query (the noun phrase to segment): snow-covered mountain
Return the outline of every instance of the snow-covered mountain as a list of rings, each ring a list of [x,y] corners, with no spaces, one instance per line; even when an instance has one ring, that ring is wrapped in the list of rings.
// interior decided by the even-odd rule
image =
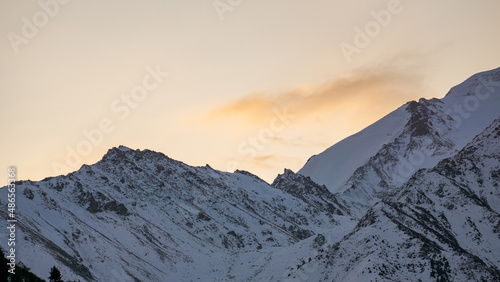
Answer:
[[[289,246],[313,235],[320,229],[331,229],[340,224],[336,218],[341,218],[348,213],[335,201],[335,197],[329,193],[322,201],[312,205],[307,197],[296,197],[279,189],[274,188],[256,176],[244,171],[229,173],[217,171],[209,167],[191,167],[157,152],[133,150],[122,146],[109,150],[99,163],[89,166],[85,165],[77,171],[64,176],[49,178],[37,182],[17,181],[17,203],[19,207],[18,257],[25,265],[29,265],[34,273],[45,273],[53,265],[59,265],[66,277],[90,280],[111,281],[122,276],[141,281],[155,281],[194,280],[201,278],[212,280],[231,277],[232,254]],[[6,219],[5,209],[0,211]]]
[[[443,281],[500,281],[500,68],[475,75],[452,89],[444,98],[409,102],[359,133],[347,138],[314,157],[297,173],[286,169],[270,184],[246,171],[222,172],[209,167],[193,167],[151,150],[135,150],[122,146],[110,149],[97,164],[83,166],[76,172],[35,182],[16,181],[17,227],[16,258],[40,277],[46,277],[50,268],[55,264],[66,279],[79,279],[83,281],[414,281]],[[6,206],[7,189],[0,189],[0,206]],[[7,218],[7,209],[0,209],[0,216]],[[5,233],[7,221],[2,220],[0,228]],[[5,251],[7,239],[1,245]]]
[[[397,281],[500,281],[500,145],[500,119],[498,119],[453,157],[442,160],[434,168],[418,170],[399,191],[371,207],[350,233],[339,241],[331,245],[322,253],[290,275],[306,281],[372,281],[380,280]]]
[[[309,177],[317,183],[326,185],[332,193],[342,193],[342,198],[355,204],[359,215],[363,214],[367,209],[407,181],[414,172],[421,168],[430,168],[436,165],[440,160],[453,156],[500,115],[500,68],[474,75],[454,88],[442,99],[422,99],[405,104],[365,129],[339,142],[318,155],[311,157],[298,173]]]

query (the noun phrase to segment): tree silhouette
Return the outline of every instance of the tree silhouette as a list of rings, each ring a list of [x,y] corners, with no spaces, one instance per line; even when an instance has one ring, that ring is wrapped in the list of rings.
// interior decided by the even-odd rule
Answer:
[[[49,282],[63,282],[61,274],[59,270],[56,266],[53,266],[50,271]]]

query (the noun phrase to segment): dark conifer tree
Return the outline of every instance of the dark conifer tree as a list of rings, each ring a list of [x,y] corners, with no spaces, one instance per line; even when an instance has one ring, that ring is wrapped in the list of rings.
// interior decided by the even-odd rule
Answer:
[[[63,282],[61,274],[59,270],[56,266],[53,266],[50,271],[49,282]]]

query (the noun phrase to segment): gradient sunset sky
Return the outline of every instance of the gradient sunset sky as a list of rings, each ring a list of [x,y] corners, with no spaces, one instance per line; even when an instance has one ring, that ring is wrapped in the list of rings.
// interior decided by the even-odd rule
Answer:
[[[408,101],[422,98],[443,97],[449,89],[474,73],[500,67],[500,1],[411,1],[251,0],[183,1],[80,0],[64,1],[49,0],[33,1],[0,0],[0,66],[1,164],[5,171],[1,179],[6,186],[7,166],[17,166],[19,179],[37,180],[76,170],[83,164],[94,164],[112,147],[123,145],[135,149],[152,149],[191,165],[201,166],[207,164],[224,172],[244,168],[269,182],[286,167],[296,171],[313,155],[367,126]]]

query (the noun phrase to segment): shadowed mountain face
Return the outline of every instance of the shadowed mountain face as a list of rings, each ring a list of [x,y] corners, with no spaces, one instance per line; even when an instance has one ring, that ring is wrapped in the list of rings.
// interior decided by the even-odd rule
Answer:
[[[16,181],[17,227],[16,255],[18,260],[42,278],[54,264],[61,270],[64,279],[94,281],[365,281],[375,280],[408,281],[441,281],[500,280],[500,123],[500,69],[475,75],[450,91],[445,98],[409,102],[366,129],[338,143],[310,160],[298,174],[286,169],[270,185],[251,173],[243,171],[231,173],[216,171],[209,167],[193,167],[151,150],[135,150],[122,146],[112,149],[96,164],[83,166],[71,174],[34,181]],[[6,205],[6,189],[0,189],[0,203]],[[1,209],[0,214],[7,219],[7,209]],[[6,230],[5,219],[0,228]]]

